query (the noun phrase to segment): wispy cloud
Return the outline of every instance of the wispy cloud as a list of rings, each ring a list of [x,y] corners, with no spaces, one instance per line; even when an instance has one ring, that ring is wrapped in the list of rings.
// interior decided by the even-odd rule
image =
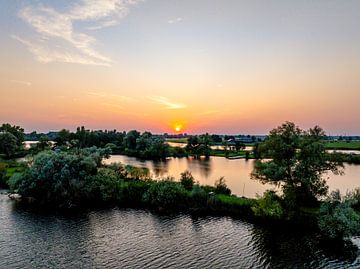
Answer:
[[[169,19],[168,22],[169,24],[173,24],[178,23],[184,20],[182,19],[184,18],[178,17],[174,19]]]
[[[29,40],[14,34],[12,37],[24,44],[32,54],[34,54],[37,60],[44,63],[53,62],[62,62],[110,66],[112,62],[110,58],[103,55],[94,48],[96,42],[95,38],[79,30],[74,30],[74,22],[79,21],[86,22],[88,26],[85,28],[94,30],[118,24],[120,19],[127,15],[130,6],[142,0],[81,0],[70,6],[66,12],[60,12],[51,7],[42,5],[32,6],[28,6],[19,11],[19,17],[31,26],[38,34],[36,39]]]
[[[12,83],[20,84],[25,86],[30,87],[32,86],[32,83],[28,81],[14,80],[8,80]]]
[[[163,106],[164,106],[165,109],[181,109],[186,108],[186,105],[184,104],[173,102],[168,99],[168,98],[161,96],[150,96],[149,99]]]

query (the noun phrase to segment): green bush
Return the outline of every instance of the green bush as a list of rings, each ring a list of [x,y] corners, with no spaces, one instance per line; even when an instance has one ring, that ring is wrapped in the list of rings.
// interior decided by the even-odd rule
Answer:
[[[215,193],[218,194],[222,194],[229,195],[231,194],[231,190],[228,188],[226,184],[225,179],[226,178],[222,177],[218,179],[215,183]]]
[[[193,176],[192,176],[191,172],[187,171],[183,171],[185,172],[181,173],[180,182],[183,187],[187,190],[192,190],[193,186],[195,181]]]
[[[341,240],[350,236],[360,234],[360,216],[352,209],[350,201],[342,199],[339,191],[335,191],[337,192],[332,192],[325,202],[323,202],[320,208],[318,220],[318,226],[323,235],[331,239]]]
[[[190,197],[191,197],[191,200],[193,207],[200,208],[205,207],[207,202],[208,196],[208,192],[207,192],[197,184],[193,186]]]
[[[101,162],[103,155],[102,150],[98,151],[93,148],[82,150],[76,153],[70,152],[43,152],[35,156],[32,166],[27,169],[20,177],[12,181],[12,188],[18,190],[18,193],[25,197],[32,197],[43,203],[56,205],[60,207],[70,207],[74,205],[80,204],[90,199],[94,185],[94,177]]]
[[[7,164],[5,163],[0,163],[0,187],[6,187],[7,185],[6,180]]]
[[[125,205],[138,206],[142,204],[143,202],[143,197],[146,192],[149,188],[151,184],[155,184],[155,182],[149,182],[138,180],[136,180],[132,179],[134,180],[129,180],[120,182],[119,187],[119,193],[118,195],[120,204]]]
[[[262,197],[258,197],[258,199],[255,205],[251,208],[255,216],[263,218],[279,219],[283,218],[284,214],[284,211],[282,207],[280,202],[280,198],[278,197],[274,191],[266,191]]]
[[[186,208],[188,198],[188,194],[182,185],[178,183],[171,181],[167,180],[163,180],[152,184],[143,197],[143,201],[155,209],[168,211],[177,210],[181,209]]]
[[[352,205],[352,206],[355,210],[360,211],[360,188],[356,188],[354,191],[347,193],[346,200],[350,200],[349,201]]]
[[[118,199],[119,191],[119,182],[120,180],[114,170],[107,168],[99,168],[96,175],[93,178],[93,182],[91,183],[90,192],[91,192],[95,193],[97,197],[99,197],[102,201],[106,202],[111,201],[115,201]]]
[[[151,181],[150,171],[148,168],[142,167],[135,167],[130,165],[126,165],[125,167],[126,177],[130,179],[136,179],[140,180]]]

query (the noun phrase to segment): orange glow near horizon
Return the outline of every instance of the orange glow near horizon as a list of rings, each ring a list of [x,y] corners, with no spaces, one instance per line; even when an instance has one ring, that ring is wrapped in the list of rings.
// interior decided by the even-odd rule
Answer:
[[[174,128],[176,132],[180,132],[182,129],[182,125],[175,125],[175,127]]]
[[[216,1],[210,4],[205,1],[175,1],[173,6],[164,1],[111,1],[124,7],[115,9],[105,1],[32,1],[20,0],[16,1],[4,1],[0,10],[0,25],[12,25],[1,29],[0,58],[0,124],[6,122],[23,127],[26,132],[41,132],[56,131],[64,128],[74,131],[79,125],[94,130],[149,131],[153,133],[196,134],[206,133],[233,134],[266,134],[273,128],[286,121],[291,121],[305,129],[318,125],[331,135],[359,135],[360,100],[360,40],[358,30],[360,22],[360,1],[353,0],[345,5],[340,1],[328,3],[324,1],[269,1],[270,13],[255,1]],[[178,12],[185,19],[177,20],[168,16]],[[116,23],[106,28],[104,22]],[[287,16],[291,10],[294,16]],[[135,6],[129,2],[139,2]],[[310,29],[313,38],[309,38]],[[199,9],[203,12],[192,12]]]

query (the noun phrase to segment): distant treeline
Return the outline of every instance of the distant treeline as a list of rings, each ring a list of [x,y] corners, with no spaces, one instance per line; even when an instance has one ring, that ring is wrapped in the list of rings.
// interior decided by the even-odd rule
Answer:
[[[115,130],[88,130],[83,127],[78,127],[74,133],[64,129],[56,133],[56,135],[53,139],[56,148],[62,149],[67,148],[85,148],[95,146],[99,148],[110,147],[114,154],[122,154],[147,159],[164,159],[167,157],[178,157],[193,156],[197,158],[202,156],[209,157],[212,153],[220,154],[211,150],[211,145],[222,145],[226,148],[222,151],[225,157],[230,151],[234,151],[238,152],[245,148],[245,143],[238,141],[234,141],[235,137],[227,136],[222,137],[218,135],[211,135],[207,134],[190,136],[184,141],[188,144],[185,148],[175,147],[171,147],[167,144],[164,135],[155,135],[149,132],[145,132],[141,133],[135,130],[119,132]],[[38,144],[32,150],[36,152],[46,149],[49,139],[46,135],[38,136],[33,133],[30,138],[37,138]],[[249,142],[255,141],[256,137],[246,136]]]

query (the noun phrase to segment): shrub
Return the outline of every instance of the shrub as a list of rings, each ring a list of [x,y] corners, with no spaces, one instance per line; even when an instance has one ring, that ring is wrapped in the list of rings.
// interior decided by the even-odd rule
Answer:
[[[150,206],[159,210],[164,210],[168,211],[180,209],[185,208],[188,196],[186,191],[182,185],[172,181],[164,180],[151,184],[150,188],[147,190],[143,197],[143,201],[149,204]]]
[[[191,193],[191,199],[193,206],[198,208],[205,207],[207,202],[208,194],[206,191],[197,184],[193,186]]]
[[[126,177],[130,179],[136,179],[140,180],[151,181],[150,172],[151,171],[147,168],[143,167],[135,167],[130,165],[126,165],[125,168],[126,173]]]
[[[281,219],[283,217],[284,213],[283,209],[280,202],[280,198],[278,197],[274,191],[266,191],[262,197],[258,197],[258,199],[255,205],[251,208],[255,216],[263,218]]]
[[[138,206],[142,204],[143,202],[143,197],[146,192],[149,188],[152,183],[139,180],[129,180],[125,181],[121,181],[119,185],[119,195],[118,193],[119,200],[122,204],[127,205]]]
[[[215,193],[218,194],[222,194],[229,195],[231,194],[231,190],[228,188],[226,184],[225,179],[226,178],[222,177],[218,179],[215,183]]]
[[[347,193],[346,198],[344,199],[349,200],[349,201],[352,205],[352,206],[355,210],[360,211],[360,188],[356,188],[354,191]]]
[[[60,207],[69,207],[87,201],[91,195],[94,185],[94,176],[96,175],[99,164],[101,164],[102,152],[97,151],[93,148],[81,150],[77,153],[67,152],[55,153],[57,152],[43,152],[35,156],[32,166],[23,173],[20,178],[13,179],[12,188],[18,189],[18,193],[25,197],[32,197],[43,203],[54,204]]]
[[[360,230],[360,216],[351,208],[351,204],[349,200],[342,199],[339,191],[335,191],[337,192],[332,192],[325,202],[323,202],[320,208],[318,220],[318,226],[323,235],[331,239],[341,240],[341,239],[349,237],[353,235],[359,234]]]
[[[185,172],[181,173],[180,182],[183,187],[187,190],[192,190],[193,186],[195,181],[193,176],[192,176],[191,172],[187,171],[183,171]]]
[[[0,163],[0,187],[6,187],[7,183],[6,185],[6,178],[7,164],[5,163]]]
[[[112,170],[108,168],[99,168],[96,175],[93,178],[92,186],[90,191],[95,192],[98,197],[104,202],[117,200],[119,191],[119,181],[120,181],[115,171]]]

